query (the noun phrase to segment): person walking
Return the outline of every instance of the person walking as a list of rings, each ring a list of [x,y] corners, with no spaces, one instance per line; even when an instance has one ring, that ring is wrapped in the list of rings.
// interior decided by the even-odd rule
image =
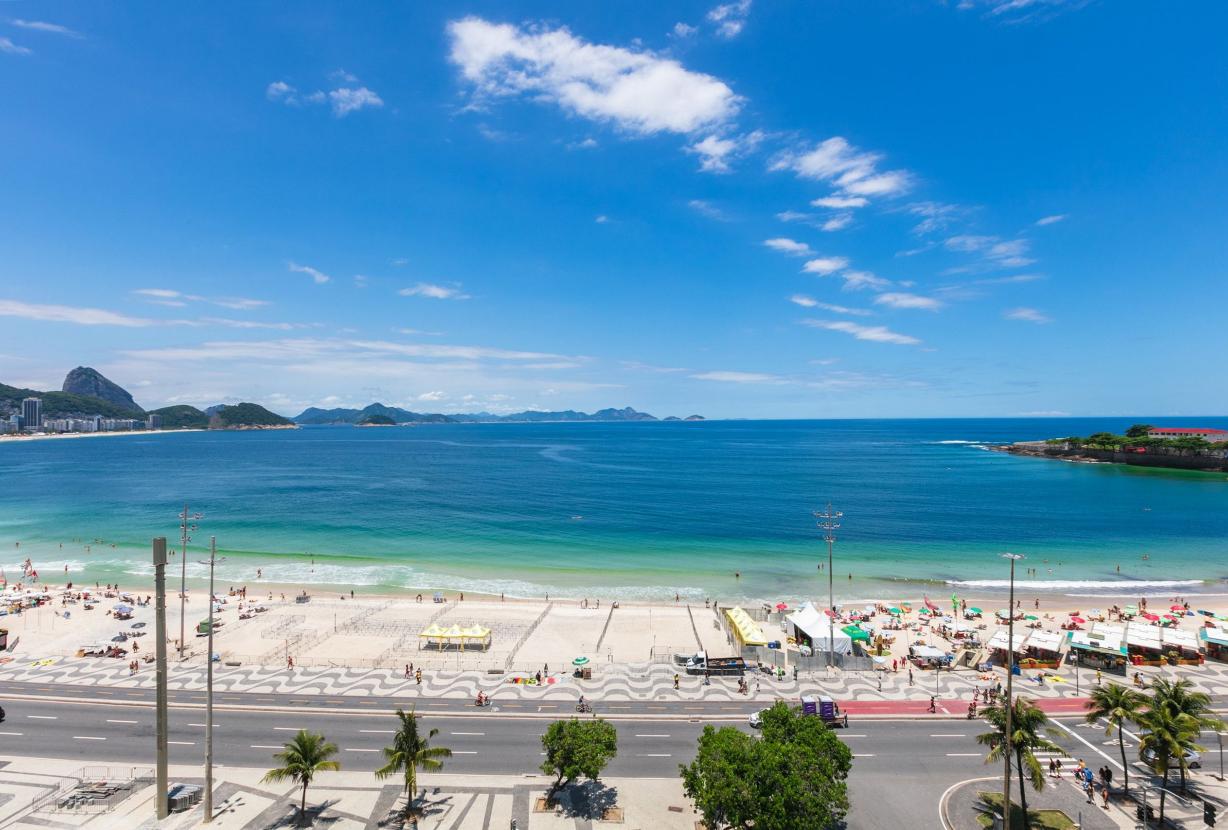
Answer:
[[[914,685],[914,680],[913,671],[910,665],[908,673],[908,683],[910,687]]]

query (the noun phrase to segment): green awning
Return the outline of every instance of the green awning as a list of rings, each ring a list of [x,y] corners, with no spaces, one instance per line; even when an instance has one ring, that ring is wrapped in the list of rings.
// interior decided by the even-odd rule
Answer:
[[[870,641],[870,635],[868,632],[856,625],[847,625],[841,630],[854,641]]]

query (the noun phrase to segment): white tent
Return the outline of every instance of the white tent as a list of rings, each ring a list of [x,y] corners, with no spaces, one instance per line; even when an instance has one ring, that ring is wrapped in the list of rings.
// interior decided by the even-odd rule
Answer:
[[[831,651],[841,654],[852,654],[852,638],[839,628],[834,626],[832,619],[807,602],[800,610],[786,617],[786,621],[795,629],[810,638],[815,654]]]

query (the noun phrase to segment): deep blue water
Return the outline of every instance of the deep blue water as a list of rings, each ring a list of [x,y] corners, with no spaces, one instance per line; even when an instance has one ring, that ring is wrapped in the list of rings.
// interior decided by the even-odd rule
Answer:
[[[211,533],[229,558],[220,571],[223,581],[251,582],[259,567],[267,581],[560,595],[793,597],[825,590],[825,549],[811,513],[830,500],[844,515],[836,546],[836,589],[845,598],[899,596],[951,590],[922,580],[969,582],[958,590],[984,590],[1005,577],[1001,551],[1025,553],[1039,587],[1093,593],[1118,580],[1217,580],[1228,573],[1228,477],[1012,457],[976,445],[1123,429],[1137,419],[1022,419],[1018,420],[736,421],[693,423],[435,425],[408,428],[315,427],[291,431],[174,434],[0,443],[0,559],[12,579],[14,566],[29,554],[45,576],[67,564],[77,579],[111,581],[148,573],[149,538],[178,535],[176,514],[185,500],[205,514],[192,546],[201,553]],[[1225,427],[1225,419],[1204,418],[1169,422]],[[1172,587],[1183,594],[1223,590],[1211,585]]]

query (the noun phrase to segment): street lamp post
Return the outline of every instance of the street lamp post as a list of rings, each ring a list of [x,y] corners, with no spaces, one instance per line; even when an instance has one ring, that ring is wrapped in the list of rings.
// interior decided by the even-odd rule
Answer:
[[[186,645],[186,567],[187,545],[190,540],[190,533],[198,528],[193,521],[202,518],[202,514],[190,514],[188,503],[185,503],[183,511],[180,515],[181,569],[181,582],[180,597],[181,603],[179,653],[179,660],[183,661]]]
[[[216,537],[210,537],[209,580],[208,611],[207,656],[206,722],[205,727],[206,758],[205,765],[205,788],[203,798],[204,823],[211,823],[213,819],[213,664],[214,612],[214,577],[215,565],[219,560],[216,554]]]
[[[152,555],[155,574],[155,598],[156,668],[155,672],[156,694],[155,727],[156,767],[156,816],[160,821],[169,815],[169,807],[167,798],[168,776],[168,715],[165,583],[165,568],[167,560],[167,545],[165,537],[156,537],[152,543]]]
[[[1010,783],[1011,779],[1011,746],[1013,706],[1012,693],[1013,688],[1014,652],[1013,627],[1015,606],[1014,593],[1015,562],[1025,557],[1019,554],[1005,553],[1001,555],[1010,561],[1009,601],[1008,608],[1007,679],[1005,705],[1004,754],[1005,758],[1003,780],[1003,803],[1004,807],[1003,830],[1010,830],[1011,826]]]
[[[840,528],[840,523],[843,513],[838,511],[833,512],[830,501],[823,512],[816,511],[814,515],[818,521],[818,527],[824,531],[823,538],[828,548],[828,573],[829,591],[828,620],[828,669],[834,667],[834,628],[835,616],[834,593],[834,571],[833,573],[835,531]]]

